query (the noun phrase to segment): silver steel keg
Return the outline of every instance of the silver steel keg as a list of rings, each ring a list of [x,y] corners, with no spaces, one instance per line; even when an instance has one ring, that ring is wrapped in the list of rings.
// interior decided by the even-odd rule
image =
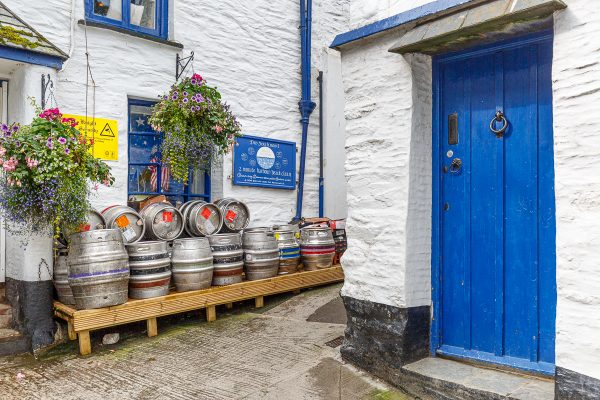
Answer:
[[[291,273],[297,272],[300,261],[300,246],[299,242],[300,234],[299,229],[297,225],[277,225],[273,227],[274,232],[274,236],[277,241],[279,249],[279,275],[283,275]]]
[[[168,252],[167,242],[161,241],[152,241],[148,242],[140,242],[126,246],[129,257],[130,276],[129,285],[129,297],[135,299],[142,299],[163,296],[168,294],[171,280],[171,272],[170,267],[171,261]]]
[[[67,261],[69,274],[68,281],[72,291],[77,308],[84,309],[101,308],[126,303],[128,296],[128,286],[129,276],[128,255],[125,249],[121,232],[116,229],[105,229],[71,234]]]
[[[127,206],[113,205],[102,211],[102,216],[105,217],[107,229],[117,229],[122,233],[124,244],[130,244],[140,241],[144,237],[145,229],[144,223],[142,217],[133,209]]]
[[[244,253],[244,267],[247,280],[256,280],[274,277],[278,274],[279,264],[279,248],[273,233],[269,228],[252,228],[244,230],[242,237],[242,241]]]
[[[67,238],[72,234],[78,232],[84,232],[92,230],[102,229],[106,229],[106,222],[102,214],[94,209],[90,209],[87,214],[85,223],[81,225],[78,229],[68,231],[64,228],[62,228],[62,231],[57,239],[57,245],[62,248],[66,248],[68,246],[68,242]]]
[[[213,254],[214,271],[213,278],[213,285],[218,286],[228,285],[242,282],[243,267],[244,267],[241,235],[237,233],[227,233],[223,234],[216,234],[208,237]]]
[[[54,264],[53,273],[53,282],[60,302],[66,305],[74,306],[75,302],[71,288],[68,281],[68,274],[67,255],[68,253],[66,249],[58,249]]]
[[[241,201],[231,198],[225,198],[217,201],[215,203],[220,209],[223,216],[223,226],[220,232],[240,232],[248,226],[250,222],[250,213],[248,207]]]
[[[168,203],[161,202],[148,205],[141,210],[140,214],[143,219],[145,228],[145,235],[147,239],[169,241],[177,239],[182,233],[184,229],[184,220],[182,215],[177,208]]]
[[[216,205],[200,200],[195,200],[183,204],[180,209],[184,219],[184,227],[187,234],[193,237],[198,237],[209,236],[219,232],[223,225],[223,216],[220,209]]]
[[[325,227],[309,226],[301,229],[301,256],[305,271],[316,270],[331,267],[335,253],[335,243],[330,227]]]
[[[199,238],[184,238],[178,239],[173,242],[173,251],[171,260],[173,277],[176,288],[179,292],[204,289],[210,287],[213,279],[213,256],[208,239],[203,237]]]

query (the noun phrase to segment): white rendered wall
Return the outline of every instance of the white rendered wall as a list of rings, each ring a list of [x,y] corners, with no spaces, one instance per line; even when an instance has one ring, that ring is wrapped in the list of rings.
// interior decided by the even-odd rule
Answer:
[[[345,118],[344,113],[345,103],[342,76],[341,54],[336,50],[326,49],[324,55],[325,63],[324,67],[323,92],[324,113],[323,130],[324,164],[323,168],[324,182],[324,215],[332,219],[343,219],[347,217],[347,190],[345,174]]]
[[[300,98],[300,63],[299,0],[241,2],[230,0],[216,2],[174,0],[172,6],[171,39],[184,44],[184,50],[104,29],[88,28],[87,32],[91,65],[96,83],[95,113],[97,117],[117,119],[119,124],[119,162],[110,162],[117,182],[113,188],[102,188],[92,202],[98,208],[127,201],[127,97],[154,100],[174,82],[176,53],[186,57],[192,49],[196,54],[194,69],[208,80],[209,84],[217,86],[242,123],[244,134],[294,141],[300,145],[301,129],[298,102]],[[76,114],[85,114],[85,30],[77,21],[84,18],[84,1],[49,0],[42,8],[37,0],[7,0],[5,4],[71,56],[58,76],[56,95],[61,111]],[[249,204],[254,226],[289,221],[295,214],[296,192],[233,186],[231,182],[232,159],[230,155],[224,158],[220,176],[213,176],[217,194],[239,198]],[[318,98],[316,77],[326,61],[320,56],[337,33],[347,30],[349,0],[315,2],[313,9],[313,101]],[[303,216],[317,216],[318,205],[318,108],[312,115],[308,144]],[[92,93],[90,89],[88,101],[92,104]]]
[[[428,3],[434,2],[434,0],[356,0],[352,0],[350,8],[350,22],[352,29],[357,28],[373,22],[375,22]]]
[[[431,147],[431,93],[431,72],[429,59],[423,56],[405,57],[387,52],[397,38],[387,35],[374,40],[368,40],[342,51],[342,64],[346,101],[346,174],[348,189],[348,219],[347,223],[348,249],[342,259],[345,274],[344,295],[364,300],[400,307],[408,307],[430,304]],[[422,102],[415,106],[415,98]]]
[[[600,107],[600,54],[598,46],[600,39],[600,4],[593,0],[569,0],[567,9],[556,14],[553,70],[556,197],[557,250],[557,280],[558,292],[556,354],[557,365],[595,378],[600,379],[600,343],[598,339],[600,327],[600,137],[597,123]]]
[[[6,258],[6,277],[17,280],[31,282],[52,280],[53,263],[52,242],[50,229],[47,236],[42,235],[29,238],[25,247],[22,236],[6,233],[6,255],[0,255]],[[10,121],[25,123],[29,122],[34,116],[34,110],[29,105],[28,97],[39,95],[42,74],[50,74],[53,80],[56,81],[56,70],[49,68],[5,61],[0,64],[0,76],[9,79],[8,117]]]

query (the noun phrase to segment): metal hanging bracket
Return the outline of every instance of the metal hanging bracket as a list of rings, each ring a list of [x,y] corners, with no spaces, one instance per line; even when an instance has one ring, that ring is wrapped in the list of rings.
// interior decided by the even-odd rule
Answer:
[[[186,70],[188,66],[194,59],[194,51],[191,51],[191,52],[190,56],[182,58],[177,53],[176,58],[176,81],[178,81],[181,76]]]
[[[54,86],[53,82],[49,73],[46,75],[42,74],[41,79],[41,105],[42,109],[46,109],[47,98],[48,97],[53,96],[52,91],[53,93]],[[47,92],[49,94],[47,97]]]

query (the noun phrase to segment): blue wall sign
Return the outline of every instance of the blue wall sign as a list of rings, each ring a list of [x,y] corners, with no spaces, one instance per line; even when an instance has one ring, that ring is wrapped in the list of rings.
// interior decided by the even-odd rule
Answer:
[[[244,135],[236,139],[236,143],[234,147],[233,166],[233,183],[237,185],[286,189],[296,189],[296,142],[291,142]]]

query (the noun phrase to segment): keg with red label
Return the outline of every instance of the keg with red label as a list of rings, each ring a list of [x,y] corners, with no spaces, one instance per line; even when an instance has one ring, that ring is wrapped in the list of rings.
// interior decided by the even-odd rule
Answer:
[[[240,232],[248,226],[250,222],[250,213],[248,207],[241,201],[231,198],[225,198],[215,202],[214,204],[219,207],[223,216],[223,226],[220,232]]]

